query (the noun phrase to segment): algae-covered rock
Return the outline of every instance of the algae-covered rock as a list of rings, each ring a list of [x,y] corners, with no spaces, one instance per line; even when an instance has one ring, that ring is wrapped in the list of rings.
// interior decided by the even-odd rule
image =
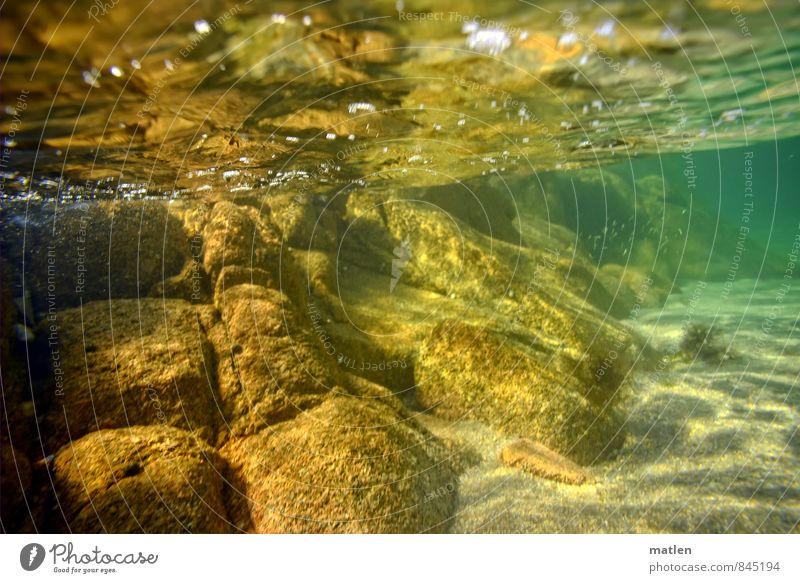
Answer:
[[[230,504],[232,520],[238,525],[249,525],[255,532],[314,533],[409,533],[446,531],[455,503],[457,480],[443,447],[417,423],[404,417],[388,404],[353,396],[334,398],[296,419],[250,437],[229,442],[223,451],[232,467],[232,482],[239,491]]]
[[[323,196],[316,196],[306,192],[292,192],[282,193],[278,192],[271,196],[268,201],[271,221],[282,234],[282,243],[287,246],[304,250],[316,249],[329,251],[335,249],[337,229],[336,217],[329,207],[327,198]]]
[[[191,431],[209,442],[213,442],[218,416],[215,389],[210,376],[214,361],[211,346],[200,326],[194,307],[182,300],[141,299],[90,302],[79,309],[62,310],[42,325],[40,335],[48,343],[53,359],[49,391],[54,400],[47,415],[45,441],[53,450],[94,430],[127,427],[131,425],[170,425]]]
[[[408,355],[416,382],[417,399],[406,400],[410,407],[418,404],[450,419],[466,416],[500,427],[510,434],[533,437],[564,453],[575,450],[574,456],[584,461],[608,454],[620,444],[619,426],[613,415],[622,381],[631,366],[631,347],[637,340],[592,304],[611,304],[613,299],[601,283],[595,282],[586,261],[576,250],[541,247],[544,236],[522,228],[526,245],[521,246],[493,238],[427,201],[396,199],[384,202],[376,193],[360,192],[349,197],[346,212],[349,223],[342,242],[342,252],[337,266],[338,286],[328,305],[342,305],[344,316],[332,310],[333,323],[328,327],[347,362],[363,360],[368,344],[382,349],[383,354]],[[399,376],[372,379],[400,393],[408,388]],[[505,367],[489,360],[497,349],[504,359]],[[398,268],[398,246],[408,251]]]
[[[455,321],[445,321],[436,327],[422,345],[416,368],[418,401],[434,414],[453,420],[465,418],[481,421],[498,428],[508,435],[532,438],[563,454],[585,463],[604,456],[618,447],[621,440],[620,425],[613,404],[616,399],[616,386],[606,393],[593,377],[586,378],[580,368],[572,367],[572,375],[552,363],[553,356],[540,345],[532,347],[500,336],[494,332]]]
[[[453,215],[429,202],[395,199],[384,202],[377,193],[359,192],[349,196],[346,219],[350,222],[342,243],[342,255],[344,259],[363,268],[387,273],[387,287],[393,264],[397,266],[397,257],[404,256],[401,272],[394,276],[399,282],[447,296],[453,294],[489,300],[501,297],[513,280],[519,249],[501,241],[494,240],[462,223]]]
[[[187,432],[170,427],[153,425],[94,432],[62,448],[55,457],[52,472],[57,499],[69,531],[83,533],[184,533],[222,533],[231,531],[223,501],[223,481],[224,463],[216,451]]]

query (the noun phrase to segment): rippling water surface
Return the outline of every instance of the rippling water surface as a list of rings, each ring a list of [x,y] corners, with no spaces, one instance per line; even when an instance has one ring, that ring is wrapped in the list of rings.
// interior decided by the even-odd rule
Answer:
[[[632,3],[414,2],[324,2],[307,7],[299,3],[203,1],[181,10],[159,3],[76,4],[55,2],[46,6],[11,5],[5,8],[4,74],[4,133],[14,127],[13,163],[7,167],[5,196],[100,197],[157,195],[168,196],[295,185],[310,177],[315,191],[356,180],[366,183],[395,180],[402,186],[435,184],[489,174],[528,176],[534,172],[594,165],[632,156],[729,147],[796,136],[798,88],[793,63],[800,49],[797,7],[791,2],[770,2],[768,11],[759,2]]]

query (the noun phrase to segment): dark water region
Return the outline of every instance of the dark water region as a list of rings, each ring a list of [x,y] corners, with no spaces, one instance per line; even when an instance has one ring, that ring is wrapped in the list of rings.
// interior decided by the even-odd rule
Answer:
[[[798,384],[800,103],[794,64],[800,55],[800,13],[795,2],[704,0],[689,2],[321,2],[205,0],[185,5],[56,1],[46,4],[7,3],[0,8],[2,147],[0,182],[2,528],[11,532],[798,532],[800,517]]]

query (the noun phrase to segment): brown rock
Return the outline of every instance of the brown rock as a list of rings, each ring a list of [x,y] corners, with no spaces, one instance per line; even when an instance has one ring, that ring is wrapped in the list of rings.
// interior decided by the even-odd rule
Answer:
[[[337,241],[336,235],[337,229],[336,221],[333,210],[328,207],[326,200],[310,193],[300,192],[277,193],[268,200],[271,220],[282,233],[282,243],[287,246],[303,250],[315,249],[328,251],[335,248]]]
[[[271,274],[262,269],[242,266],[240,265],[226,265],[222,269],[217,279],[214,293],[215,297],[221,298],[226,290],[242,284],[251,284],[265,287],[278,288],[278,280]]]
[[[190,245],[179,218],[171,214],[169,205],[163,202],[145,201],[95,203],[58,208],[57,212],[50,207],[44,208],[24,223],[9,222],[9,230],[3,236],[10,249],[10,265],[16,265],[15,274],[21,274],[23,257],[25,261],[24,275],[36,312],[49,315],[51,308],[60,309],[91,301],[112,298],[134,298],[146,295],[157,284],[180,273],[190,255]],[[25,249],[20,245],[24,239]]]
[[[434,437],[414,421],[403,418],[397,409],[378,401],[353,396],[332,398],[308,413],[254,436],[230,442],[223,451],[233,469],[231,481],[240,493],[230,504],[231,516],[237,525],[249,525],[257,532],[286,533],[398,533],[445,532],[455,507],[457,480],[443,448]]]
[[[577,485],[594,483],[592,476],[581,467],[570,460],[539,443],[528,439],[519,439],[503,448],[500,455],[501,462],[509,466],[522,469],[536,476],[569,484]]]
[[[39,335],[44,341],[52,337],[57,340],[55,357],[61,374],[51,378],[49,390],[55,399],[47,415],[47,443],[51,451],[94,430],[153,424],[169,425],[196,432],[203,439],[213,443],[217,414],[215,388],[212,381],[213,352],[197,319],[194,307],[182,300],[143,299],[90,302],[82,308],[60,311],[52,322],[46,321]],[[55,335],[49,328],[50,323],[56,327]]]
[[[323,352],[324,346],[319,337],[311,335],[312,321],[307,314],[305,323],[294,311],[294,307],[285,295],[277,290],[246,284],[228,289],[215,299],[222,319],[211,333],[218,355],[218,383],[227,426],[237,436],[259,432],[274,423],[287,420],[320,403],[329,392],[344,392],[341,380],[335,369],[335,362]]]
[[[277,274],[278,264],[279,243],[261,223],[256,210],[226,201],[221,201],[214,206],[204,230],[203,239],[203,264],[205,271],[209,274],[212,288],[216,285],[217,279],[225,266],[237,266],[261,269],[271,274]]]
[[[231,531],[223,501],[223,479],[224,463],[214,450],[187,432],[164,426],[134,427],[94,432],[62,448],[55,457],[53,472],[56,496],[69,530],[81,533],[183,533],[222,533]]]
[[[212,302],[212,292],[208,276],[199,260],[192,258],[185,266],[181,273],[156,284],[150,291],[148,295],[152,297],[182,299],[194,304],[204,304]]]

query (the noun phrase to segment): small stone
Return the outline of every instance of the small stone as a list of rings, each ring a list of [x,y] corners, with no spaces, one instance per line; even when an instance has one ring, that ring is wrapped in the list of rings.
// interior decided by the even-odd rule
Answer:
[[[528,439],[520,439],[503,448],[500,455],[501,461],[508,466],[522,469],[534,475],[548,479],[574,485],[589,484],[596,483],[591,475],[580,466],[570,460],[539,443]]]

